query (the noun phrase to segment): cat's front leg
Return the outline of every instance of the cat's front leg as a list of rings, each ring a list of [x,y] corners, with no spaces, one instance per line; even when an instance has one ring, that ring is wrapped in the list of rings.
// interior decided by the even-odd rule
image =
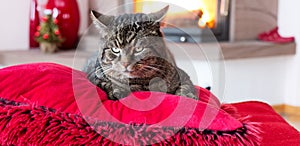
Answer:
[[[120,89],[121,88],[117,88],[112,90],[113,97],[117,99],[118,100],[123,98],[129,95],[131,93],[129,91]]]
[[[195,91],[194,87],[191,87],[191,86],[187,84],[182,84],[184,85],[180,85],[177,90],[176,89],[175,95],[188,97],[196,100],[199,100],[198,95],[197,97]]]
[[[113,100],[118,100],[118,98],[114,96],[113,87],[112,89],[112,84],[111,82],[106,80],[100,79],[96,77],[96,79],[95,77],[93,81],[92,79],[92,82],[104,91],[106,92],[108,99]]]
[[[190,78],[183,70],[179,69],[180,83],[179,87],[176,89],[175,94],[175,95],[184,96],[197,100],[199,100],[198,96],[196,94],[194,86],[191,80],[190,79]]]
[[[130,91],[128,91],[128,89],[120,87],[116,85],[112,84],[112,82],[108,81],[103,82],[103,80],[100,85],[100,88],[104,90],[105,92],[106,90],[107,95],[110,100],[118,100],[125,97],[129,95]]]

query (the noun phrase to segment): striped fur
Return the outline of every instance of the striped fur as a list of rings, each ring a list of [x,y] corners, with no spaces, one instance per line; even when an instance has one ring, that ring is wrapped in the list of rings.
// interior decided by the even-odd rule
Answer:
[[[187,74],[182,70],[177,67],[172,54],[164,42],[163,35],[160,30],[160,22],[163,12],[166,13],[165,8],[160,11],[155,13],[147,14],[140,13],[136,14],[125,14],[118,16],[107,16],[94,11],[92,11],[92,16],[94,23],[101,33],[100,41],[102,41],[98,54],[93,57],[88,62],[84,70],[88,75],[89,80],[104,90],[110,99],[115,100],[126,97],[130,92],[139,91],[158,91],[197,99],[195,93],[193,84]]]

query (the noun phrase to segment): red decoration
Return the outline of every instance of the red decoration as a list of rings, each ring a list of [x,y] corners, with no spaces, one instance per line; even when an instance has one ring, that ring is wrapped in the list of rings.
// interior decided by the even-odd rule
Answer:
[[[38,26],[40,22],[39,21],[39,15],[37,9],[37,0],[31,0],[30,11],[30,17],[29,15],[30,19],[29,32],[29,47],[32,48],[37,48],[39,45],[39,43],[35,41],[35,40],[34,36],[36,31],[36,27]]]
[[[38,37],[40,34],[39,32],[35,32],[34,36]]]
[[[42,21],[45,22],[49,19],[46,17],[42,17]]]
[[[76,0],[48,0],[48,2],[45,9],[49,9],[53,10],[57,9],[58,11],[58,16],[56,17],[58,26],[59,26],[61,35],[65,40],[61,45],[60,49],[71,49],[75,48],[78,40],[78,35],[80,20],[79,10],[78,5]]]
[[[58,29],[53,32],[57,35],[61,34],[60,33],[60,31]]]
[[[52,21],[56,24],[58,24],[58,20],[56,19],[55,19]]]
[[[41,26],[37,26],[37,30],[40,31],[41,30]]]
[[[44,34],[43,37],[44,39],[48,39],[49,38],[49,34]]]
[[[284,37],[280,35],[278,31],[278,27],[273,28],[272,30],[258,34],[258,39],[264,41],[268,42],[281,43],[287,43],[294,42],[295,40],[295,38],[293,36],[289,37]]]

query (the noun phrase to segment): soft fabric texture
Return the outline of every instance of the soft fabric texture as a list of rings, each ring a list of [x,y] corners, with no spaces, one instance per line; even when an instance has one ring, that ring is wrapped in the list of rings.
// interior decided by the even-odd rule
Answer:
[[[278,114],[273,110],[271,106],[261,102],[253,101],[247,101],[249,102],[245,102],[230,104],[236,108],[238,113],[242,116],[249,116],[249,121],[255,122],[259,122],[261,123],[260,127],[263,132],[261,135],[262,141],[261,145],[264,146],[299,146],[300,144],[300,133],[295,128],[291,126]]]
[[[266,143],[264,135],[273,135],[269,130],[264,123],[268,120],[267,116],[263,122],[262,118],[255,118],[258,113],[254,112],[256,108],[245,110],[243,106],[235,105],[221,105],[217,98],[207,90],[196,87],[199,95],[200,101],[196,101],[188,98],[156,92],[136,92],[119,101],[108,100],[105,92],[88,81],[84,73],[61,65],[49,63],[37,63],[9,67],[0,70],[0,139],[2,145],[15,144],[84,144],[88,145],[117,144],[142,145],[149,144],[162,145],[173,144],[190,145],[194,144],[203,145],[260,145],[260,142]],[[274,116],[285,128],[290,130],[291,136],[297,143],[296,139],[300,139],[299,133],[285,122],[281,117],[274,112],[267,111]],[[267,109],[271,108],[261,103],[256,103]],[[253,102],[249,106],[256,106]],[[279,135],[276,139],[280,139]]]

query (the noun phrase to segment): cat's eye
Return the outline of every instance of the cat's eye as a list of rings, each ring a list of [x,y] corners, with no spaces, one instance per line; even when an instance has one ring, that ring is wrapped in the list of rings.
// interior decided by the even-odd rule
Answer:
[[[112,49],[111,47],[111,50],[112,52],[117,54],[120,53],[121,50],[118,48],[113,47]]]
[[[137,47],[139,48],[135,48],[135,52],[138,53],[142,52],[144,49],[143,47]]]

